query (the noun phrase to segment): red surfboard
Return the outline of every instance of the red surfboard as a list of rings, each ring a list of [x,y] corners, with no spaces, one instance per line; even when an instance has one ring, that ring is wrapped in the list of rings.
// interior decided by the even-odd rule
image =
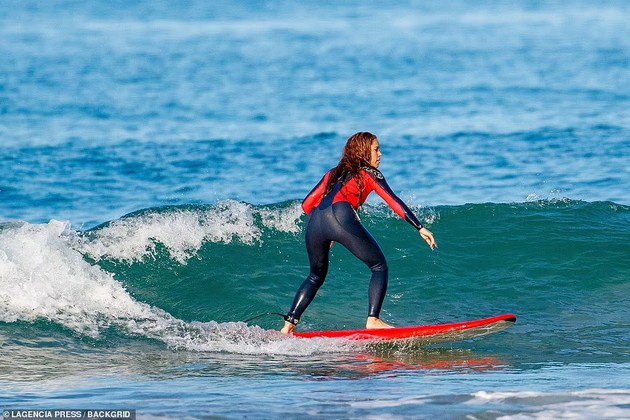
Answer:
[[[372,341],[425,341],[429,343],[464,340],[501,331],[516,323],[516,316],[512,314],[505,314],[499,316],[488,318],[456,323],[432,325],[400,327],[388,329],[367,329],[335,331],[301,332],[294,333],[294,337],[305,338],[330,338],[356,340],[367,342]]]

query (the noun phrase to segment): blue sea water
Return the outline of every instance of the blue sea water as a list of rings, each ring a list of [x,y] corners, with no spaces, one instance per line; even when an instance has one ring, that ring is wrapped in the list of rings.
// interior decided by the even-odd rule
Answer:
[[[137,408],[140,417],[387,417],[522,418],[630,416],[629,328],[630,278],[630,6],[625,2],[331,2],[5,1],[0,4],[0,408]],[[277,335],[278,319],[266,317],[244,325],[243,320],[267,311],[285,311],[307,270],[300,199],[338,159],[346,137],[364,129],[378,134],[383,152],[381,169],[391,185],[436,235],[441,248],[433,253],[375,197],[362,211],[362,218],[388,257],[391,278],[383,316],[396,325],[453,322],[511,312],[520,317],[514,328],[472,341],[417,348],[368,348],[338,341],[292,339]],[[304,330],[358,328],[364,319],[367,270],[340,246],[332,250],[330,275],[299,327]]]

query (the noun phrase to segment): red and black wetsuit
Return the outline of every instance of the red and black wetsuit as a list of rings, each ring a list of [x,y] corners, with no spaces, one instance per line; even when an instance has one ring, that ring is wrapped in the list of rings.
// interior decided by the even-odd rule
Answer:
[[[325,175],[303,201],[302,206],[304,212],[310,216],[306,231],[306,244],[310,266],[310,273],[297,292],[290,311],[285,319],[295,324],[312,300],[324,281],[328,270],[330,244],[334,241],[343,245],[370,268],[372,275],[369,288],[369,316],[379,317],[388,282],[388,269],[386,260],[380,248],[372,236],[361,224],[355,210],[365,202],[371,192],[375,191],[392,209],[398,215],[417,229],[421,229],[422,225],[410,209],[391,190],[381,172],[373,167],[363,167],[358,176],[343,175],[337,180],[329,194],[324,195],[332,170],[328,171]]]

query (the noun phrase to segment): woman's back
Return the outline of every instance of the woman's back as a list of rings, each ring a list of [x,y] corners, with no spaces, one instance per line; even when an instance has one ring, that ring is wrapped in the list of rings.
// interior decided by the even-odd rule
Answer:
[[[383,199],[394,212],[417,229],[421,229],[422,225],[413,213],[400,198],[396,196],[387,183],[381,172],[377,169],[372,167],[367,166],[362,168],[356,176],[341,176],[333,186],[332,190],[326,195],[327,186],[334,169],[329,170],[302,202],[302,207],[305,213],[309,214],[322,203],[325,197],[332,195],[332,204],[343,202],[347,202],[356,210],[365,202],[372,191],[376,191],[379,196]]]

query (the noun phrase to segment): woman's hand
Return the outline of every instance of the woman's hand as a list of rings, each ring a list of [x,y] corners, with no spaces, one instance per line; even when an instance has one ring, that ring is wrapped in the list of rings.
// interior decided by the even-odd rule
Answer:
[[[431,231],[423,227],[419,230],[420,237],[421,236],[432,250],[436,249],[438,246]]]

